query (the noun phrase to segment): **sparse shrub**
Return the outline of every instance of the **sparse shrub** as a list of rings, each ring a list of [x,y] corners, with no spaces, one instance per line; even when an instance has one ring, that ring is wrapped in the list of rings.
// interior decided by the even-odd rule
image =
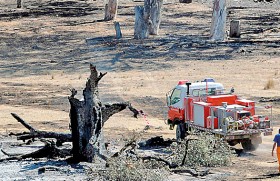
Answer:
[[[264,88],[264,90],[266,90],[274,88],[274,84],[275,86],[274,81],[273,79],[269,79],[266,84]]]

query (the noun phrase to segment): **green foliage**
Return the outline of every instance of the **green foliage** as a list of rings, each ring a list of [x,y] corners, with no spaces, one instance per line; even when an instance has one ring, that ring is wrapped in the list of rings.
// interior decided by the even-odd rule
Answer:
[[[210,134],[202,133],[198,133],[200,134],[188,136],[188,138],[180,143],[175,142],[169,147],[162,151],[166,154],[159,156],[164,160],[170,163],[170,165],[175,165],[178,167],[187,168],[210,167],[230,165],[231,161],[231,152],[228,144],[221,139]],[[104,180],[133,181],[159,181],[166,180],[171,171],[167,163],[156,159],[145,159],[137,154],[137,150],[133,149],[136,147],[129,148],[127,147],[119,156],[110,158],[107,162],[108,167],[104,169],[91,172],[88,176],[94,180]],[[137,136],[130,139],[125,143],[128,145],[137,144],[135,143]]]
[[[201,133],[199,135],[193,136],[187,140],[181,143],[176,147],[173,146],[173,147],[172,151],[174,156],[172,159],[172,161],[178,164],[183,166],[192,167],[192,168],[201,166],[208,167],[222,166],[229,165],[231,162],[231,152],[229,147],[227,143],[211,134]],[[185,160],[184,158],[185,155]]]
[[[143,162],[139,160],[128,158],[116,157],[118,158],[112,158],[108,161],[109,167],[109,168],[103,171],[99,172],[99,180],[106,180],[131,181],[160,181],[165,180],[167,171],[163,170],[164,169],[157,168],[157,166],[152,164],[149,162]]]

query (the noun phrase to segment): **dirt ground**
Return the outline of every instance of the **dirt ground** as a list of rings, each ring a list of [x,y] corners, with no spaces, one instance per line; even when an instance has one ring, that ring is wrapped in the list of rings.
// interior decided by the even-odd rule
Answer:
[[[178,80],[186,80],[195,81],[210,77],[223,84],[228,90],[233,86],[237,95],[259,102],[262,98],[280,98],[280,24],[279,1],[256,3],[252,0],[231,0],[227,1],[228,12],[227,33],[230,20],[241,20],[241,39],[228,39],[222,42],[209,42],[209,34],[211,22],[212,0],[195,0],[190,4],[184,4],[173,1],[164,0],[162,12],[162,20],[159,35],[150,37],[146,40],[133,40],[134,20],[134,6],[143,4],[143,1],[119,0],[119,9],[116,21],[120,22],[123,38],[118,40],[114,38],[115,33],[113,21],[103,22],[105,1],[97,0],[80,1],[48,0],[25,0],[23,9],[16,9],[16,2],[0,0],[0,135],[6,135],[11,132],[20,132],[25,130],[9,113],[16,113],[38,129],[63,132],[69,132],[69,103],[67,98],[70,94],[69,88],[76,88],[81,96],[83,88],[89,74],[89,63],[93,63],[101,72],[109,72],[100,83],[100,93],[103,102],[130,101],[133,106],[144,111],[148,115],[148,123],[152,126],[142,137],[146,138],[153,136],[162,136],[166,138],[175,138],[175,131],[169,130],[165,122],[167,115],[167,108],[165,102],[165,94],[177,84]],[[233,163],[230,167],[211,168],[213,173],[223,173],[217,178],[208,177],[200,179],[213,180],[275,180],[279,179],[276,157],[271,157],[272,140],[274,136],[265,136],[258,150],[233,158]],[[113,116],[105,125],[105,137],[109,140],[127,137],[134,131],[140,131],[146,126],[147,122],[144,118],[133,119],[129,111],[124,111]],[[280,101],[274,102],[258,103],[259,106],[273,105],[273,125],[275,134],[280,126]],[[274,85],[268,90],[263,89],[270,79]],[[171,177],[172,180],[187,180],[183,177]],[[0,175],[7,174],[1,168]],[[32,176],[24,178],[32,181]],[[44,180],[49,178],[35,177]],[[83,180],[84,176],[75,179]],[[18,170],[24,170],[19,165]],[[65,177],[70,180],[75,178]],[[5,166],[1,163],[0,168]]]

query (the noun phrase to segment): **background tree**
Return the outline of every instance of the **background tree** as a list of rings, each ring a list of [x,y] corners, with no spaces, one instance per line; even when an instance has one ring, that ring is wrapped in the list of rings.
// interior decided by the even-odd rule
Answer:
[[[212,22],[211,27],[210,38],[215,41],[223,41],[224,39],[225,34],[226,16],[226,1],[224,0],[214,0],[212,18]]]
[[[116,18],[118,6],[118,0],[110,0],[107,2],[109,3],[105,5],[105,15],[104,20],[107,21],[114,20]]]
[[[159,30],[159,26],[161,21],[161,10],[163,2],[163,0],[145,0],[144,3],[144,7],[140,6],[135,7],[135,21],[134,38],[137,39],[143,39],[148,38],[149,35],[157,35]]]

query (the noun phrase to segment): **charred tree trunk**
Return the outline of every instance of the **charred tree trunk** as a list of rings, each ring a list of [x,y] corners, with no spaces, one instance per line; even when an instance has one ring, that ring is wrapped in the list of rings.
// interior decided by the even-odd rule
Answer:
[[[22,8],[22,0],[17,0],[17,8]]]
[[[148,38],[148,27],[146,21],[145,23],[144,14],[144,7],[140,6],[136,6],[135,9],[135,21],[134,34],[134,38],[137,39],[143,39]]]
[[[106,73],[102,73],[98,74],[95,66],[90,65],[90,69],[91,73],[90,77],[87,82],[83,94],[84,99],[85,100],[81,101],[75,98],[77,92],[73,88],[72,95],[68,98],[71,106],[70,113],[70,117],[72,132],[72,137],[73,145],[72,152],[74,161],[82,161],[93,162],[96,156],[96,158],[106,159],[103,152],[105,148],[105,145],[103,141],[103,136],[102,129],[105,122],[114,114],[121,111],[127,107],[133,112],[136,118],[138,111],[131,107],[129,103],[125,103],[107,104],[103,106],[99,98],[98,87],[98,83]]]
[[[159,30],[159,27],[161,19],[161,9],[163,2],[163,0],[145,0],[144,5],[144,18],[146,23],[147,23],[150,36],[151,35],[157,35]]]
[[[161,19],[161,9],[163,2],[162,0],[145,0],[144,3],[144,7],[140,6],[135,7],[135,25],[134,38],[137,39],[143,39],[148,38],[149,35],[157,35],[159,30],[159,27]]]
[[[73,148],[72,151],[74,160],[81,161],[85,161],[92,162],[94,157],[99,150],[99,140],[103,123],[101,109],[101,102],[99,99],[98,88],[98,84],[101,79],[105,74],[100,73],[100,75],[98,75],[97,71],[95,66],[90,65],[91,74],[86,84],[83,94],[84,100],[80,102],[78,99],[74,98],[76,91],[72,91],[72,95],[69,98],[70,103],[71,107],[70,113],[70,117],[72,133]]]
[[[109,0],[108,4],[105,5],[105,15],[104,20],[107,21],[114,20],[116,18],[118,5],[118,0]]]
[[[226,0],[214,0],[213,10],[212,19],[211,29],[210,36],[211,40],[216,41],[223,41],[224,39],[225,33],[226,15]]]

